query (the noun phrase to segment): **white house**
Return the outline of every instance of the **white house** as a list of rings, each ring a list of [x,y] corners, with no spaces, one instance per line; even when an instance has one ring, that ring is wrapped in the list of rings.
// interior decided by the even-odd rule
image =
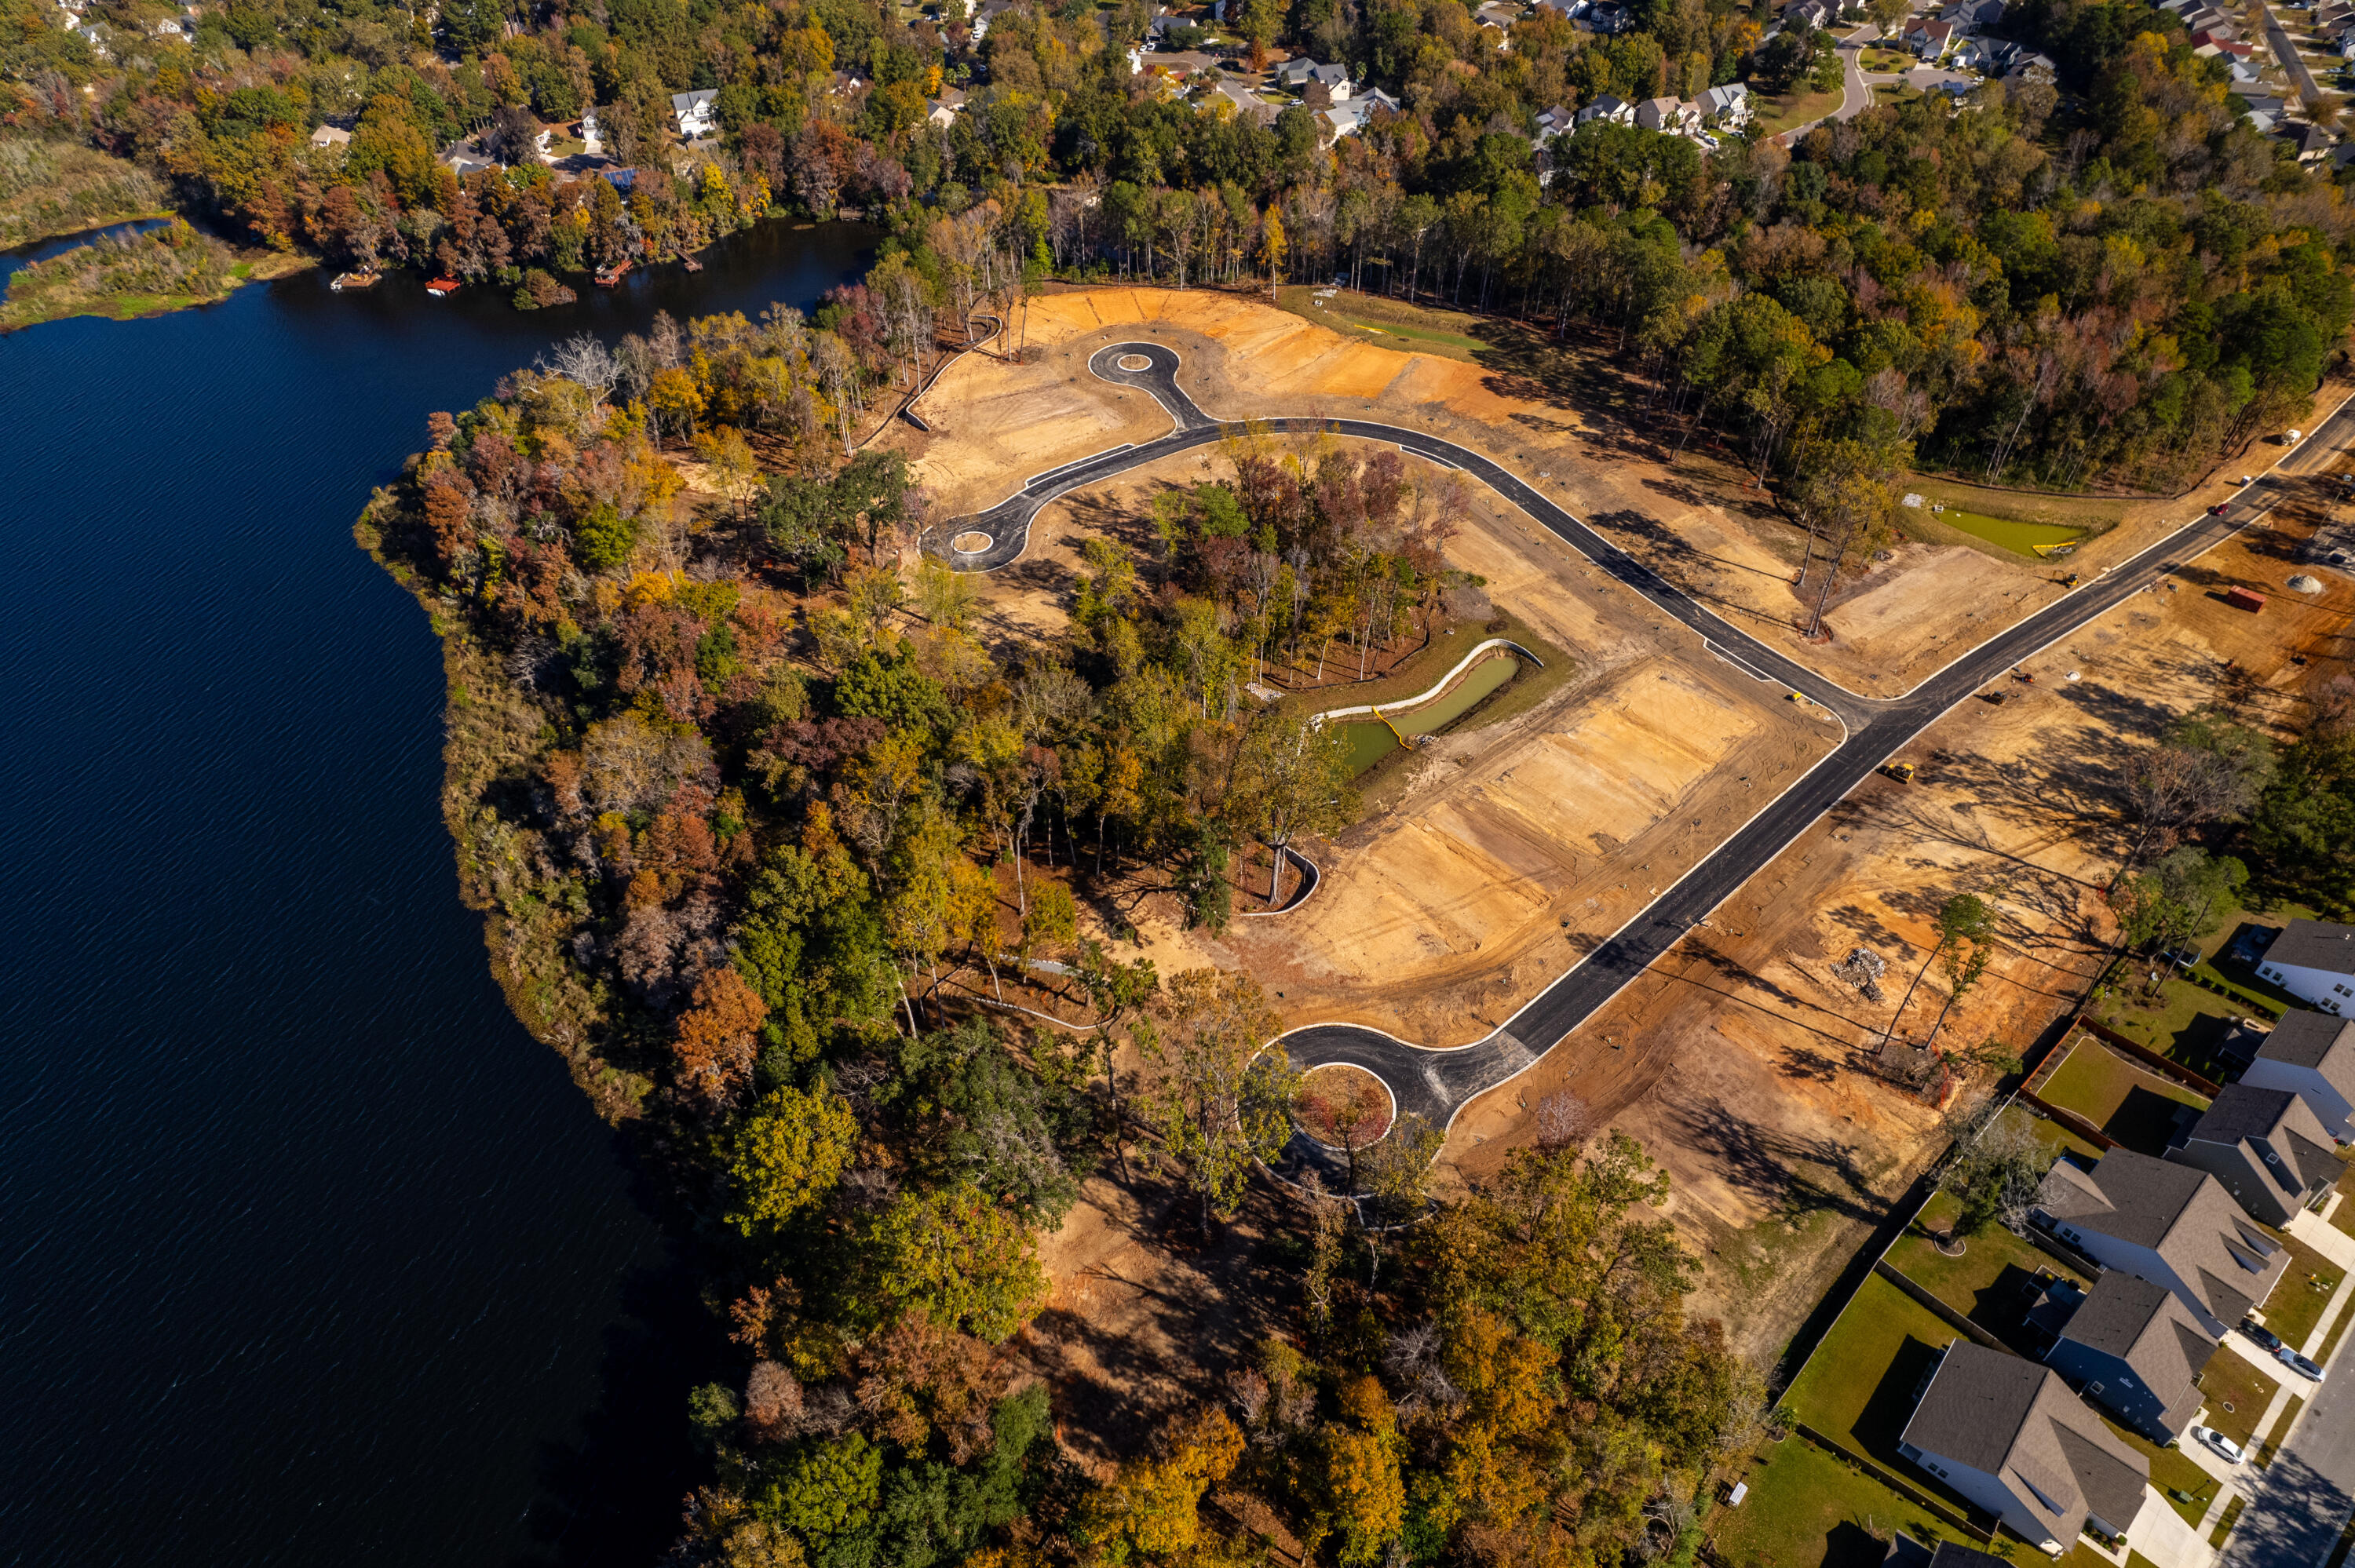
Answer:
[[[1696,102],[1704,119],[1714,119],[1720,125],[1737,127],[1748,122],[1752,112],[1748,90],[1745,84],[1735,82],[1708,89]]]
[[[309,139],[312,147],[323,149],[340,146],[348,146],[352,139],[352,133],[348,129],[327,123],[324,123],[314,130]]]
[[[974,15],[971,25],[972,40],[976,46],[985,38],[990,27],[998,16],[1013,8],[1010,0],[987,0]]]
[[[2335,1014],[2355,1010],[2355,926],[2294,918],[2265,950],[2257,966],[2260,975],[2321,1011]]]
[[[940,94],[930,101],[927,121],[935,129],[947,130],[966,105],[967,94],[954,88],[943,88]]]
[[[1901,36],[1901,41],[1922,59],[1931,61],[1941,59],[1956,37],[1956,30],[1952,23],[1942,19],[1914,21]]]
[[[2265,1038],[2238,1082],[2260,1088],[2286,1091],[2298,1095],[2335,1142],[2355,1141],[2355,1022],[2304,1010],[2291,1010]]]
[[[1606,92],[1580,108],[1575,116],[1575,124],[1581,128],[1596,122],[1630,126],[1636,124],[1636,110],[1634,104]]]
[[[1949,1343],[1901,1436],[1898,1452],[2051,1555],[2060,1556],[2088,1527],[2112,1538],[2126,1533],[2142,1510],[2148,1489],[2148,1463],[2069,1391],[2059,1373],[2017,1356],[1958,1339]]]
[[[1336,101],[1321,116],[1327,123],[1327,135],[1332,140],[1359,132],[1363,128],[1376,107],[1383,107],[1394,113],[1400,109],[1399,101],[1381,90],[1376,89],[1358,96]]]
[[[692,141],[709,135],[716,128],[716,90],[697,90],[670,95],[677,131],[682,139]]]
[[[2090,1173],[2062,1160],[2048,1174],[2030,1217],[2099,1263],[2173,1290],[2210,1335],[2220,1338],[2249,1312],[2261,1307],[2288,1266],[2288,1253],[2259,1229],[2214,1177],[2202,1171],[2120,1148],[2107,1151]]]
[[[1284,61],[1275,69],[1275,77],[1287,89],[1305,91],[1311,82],[1325,86],[1336,104],[1352,96],[1352,84],[1346,66],[1338,64],[1321,64],[1305,56]]]

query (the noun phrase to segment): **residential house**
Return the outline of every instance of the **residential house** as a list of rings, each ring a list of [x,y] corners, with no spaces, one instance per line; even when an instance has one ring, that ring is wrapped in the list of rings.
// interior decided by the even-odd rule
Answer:
[[[1612,94],[1606,93],[1599,96],[1577,111],[1574,122],[1581,128],[1596,122],[1631,126],[1636,123],[1636,110],[1633,104]]]
[[[1668,134],[1684,135],[1698,130],[1700,116],[1696,107],[1678,98],[1663,96],[1642,101],[1635,106],[1635,122],[1639,128]]]
[[[2113,1538],[2123,1534],[2141,1511],[2148,1488],[2147,1463],[2117,1436],[2047,1367],[1960,1339],[1946,1348],[1900,1438],[1899,1453],[2051,1555],[2071,1548],[2086,1528]]]
[[[685,140],[695,141],[711,134],[716,128],[716,90],[696,90],[670,95],[678,136]]]
[[[2207,1110],[2166,1155],[2169,1160],[2211,1173],[2250,1215],[2276,1227],[2285,1226],[2306,1204],[2334,1183],[2342,1169],[2334,1152],[2334,1140],[2312,1110],[2294,1091],[2261,1088],[2243,1082],[2225,1086]]]
[[[1338,64],[1321,64],[1305,57],[1297,57],[1281,63],[1274,70],[1274,79],[1288,90],[1305,92],[1312,85],[1323,86],[1336,101],[1350,97],[1352,85],[1346,66]]]
[[[2355,1022],[2296,1008],[2286,1012],[2269,1034],[2264,1034],[2239,1080],[2240,1085],[2264,1089],[2285,1090],[2298,1095],[2335,1143],[2355,1142]]]
[[[1627,6],[1614,0],[1598,0],[1582,17],[1582,25],[1597,33],[1608,36],[1625,31],[1632,24],[1632,14]]]
[[[1202,108],[1211,108],[1221,102],[1231,105],[1241,118],[1252,121],[1272,121],[1276,111],[1274,106],[1261,99],[1247,83],[1232,79],[1225,79],[1219,82],[1213,91],[1202,100]]]
[[[2049,56],[2018,46],[2019,51],[2003,69],[2005,79],[2051,82],[2057,77],[2057,65]]]
[[[323,149],[333,147],[348,146],[352,139],[352,132],[348,129],[329,123],[324,123],[314,130],[309,139],[312,147]]]
[[[1792,0],[1780,13],[1780,26],[1785,28],[1799,26],[1819,29],[1830,26],[1838,18],[1838,0]]]
[[[1399,112],[1400,101],[1381,90],[1376,89],[1359,95],[1337,101],[1321,114],[1323,134],[1330,141],[1337,141],[1342,136],[1355,133],[1363,128],[1376,108],[1383,108],[1393,113]]]
[[[2311,24],[2320,31],[2329,32],[2345,27],[2350,22],[2355,22],[2355,4],[2349,4],[2344,0],[2325,0],[2324,4],[2317,6],[2310,16]]]
[[[2122,1270],[2174,1291],[2207,1331],[2218,1337],[2264,1302],[2288,1266],[2288,1255],[2254,1223],[2217,1180],[2206,1171],[2121,1149],[2108,1150],[2089,1173],[2064,1160],[2052,1166],[2030,1217],[2108,1268]]]
[[[1552,12],[1569,21],[1579,22],[1585,18],[1592,8],[1592,0],[1537,0],[1537,8]]]
[[[1520,7],[1505,0],[1489,0],[1488,4],[1481,5],[1475,14],[1477,22],[1508,31],[1520,14]]]
[[[2355,926],[2305,919],[2293,919],[2267,948],[2258,965],[2260,975],[2323,1012],[2337,1014],[2355,1008]]]
[[[1946,6],[1943,15],[1962,34],[1975,34],[1998,24],[2006,11],[2005,0],[1959,0],[1959,3]]]
[[[1900,41],[1921,59],[1933,62],[1940,60],[1957,36],[1953,24],[1942,19],[1923,19],[1912,22],[1900,36]]]
[[[2355,59],[2355,26],[2350,26],[2337,35],[2334,46],[2342,58]]]
[[[1736,82],[1708,89],[1696,101],[1704,119],[1713,121],[1721,126],[1739,128],[1750,120],[1752,112],[1748,89],[1743,83]]]
[[[997,17],[1014,7],[1011,0],[986,0],[973,16],[971,23],[971,39],[976,47],[986,37],[989,28]]]
[[[2228,37],[2236,36],[2232,15],[2212,5],[2184,13],[2182,19],[2189,32],[2195,33],[2207,33]]]
[[[1537,134],[1533,145],[1541,146],[1561,135],[1571,133],[1574,129],[1576,121],[1574,112],[1567,107],[1557,106],[1540,112],[1536,117]]]
[[[946,130],[953,124],[968,101],[968,95],[961,90],[944,87],[937,96],[929,101],[928,123],[936,129]]]
[[[2278,132],[2295,148],[2297,163],[2310,164],[2319,162],[2328,155],[2338,140],[2330,132],[2311,123],[2297,123],[2282,126]]]
[[[2133,1428],[2162,1446],[2176,1442],[2204,1403],[2196,1381],[2220,1345],[2165,1287],[2112,1269],[2083,1291],[2066,1279],[2054,1280],[2028,1316],[2031,1330],[2051,1340],[2041,1358]]]

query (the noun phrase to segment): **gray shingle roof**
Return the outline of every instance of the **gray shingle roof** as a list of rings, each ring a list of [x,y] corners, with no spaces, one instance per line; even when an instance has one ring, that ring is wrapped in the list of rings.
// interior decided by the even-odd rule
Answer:
[[[2048,1176],[2039,1202],[2049,1215],[2158,1253],[2201,1298],[2214,1317],[2229,1325],[2263,1300],[2287,1265],[2287,1255],[2261,1231],[2215,1178],[2201,1171],[2115,1148],[2105,1154],[2092,1173],[2081,1172],[2062,1160]]]
[[[2236,1083],[2225,1086],[2189,1134],[2190,1138],[2235,1145],[2244,1139],[2262,1140],[2296,1167],[2296,1180],[2283,1185],[2310,1189],[2335,1181],[2342,1169],[2332,1151],[2333,1142],[2310,1108],[2296,1094]]]
[[[2089,1510],[2117,1529],[2132,1523],[2147,1480],[2147,1463],[2105,1427],[2053,1372],[2015,1356],[1959,1340],[1951,1344],[1902,1436],[1904,1443],[1998,1478],[2062,1542],[2074,1541]]]
[[[2172,1291],[2118,1270],[2109,1270],[2096,1281],[2062,1331],[2062,1337],[2122,1360],[2166,1407],[2162,1419],[2172,1427],[2179,1418],[2188,1418],[2200,1402],[2194,1381],[2216,1350],[2218,1341],[2209,1337]]]
[[[2264,963],[2325,970],[2343,974],[2355,973],[2355,926],[2302,919],[2292,919],[2262,956]]]
[[[2296,1008],[2286,1013],[2257,1052],[2258,1058],[2316,1071],[2339,1093],[2355,1101],[2355,1021]]]

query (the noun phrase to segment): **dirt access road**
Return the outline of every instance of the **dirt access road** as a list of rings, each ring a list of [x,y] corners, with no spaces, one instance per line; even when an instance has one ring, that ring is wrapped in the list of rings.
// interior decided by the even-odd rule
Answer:
[[[1350,1065],[1380,1077],[1400,1107],[1444,1128],[1469,1100],[1520,1075],[1644,971],[1909,741],[1990,680],[2147,588],[2151,582],[2264,515],[2281,498],[2270,471],[2232,499],[2002,631],[1896,698],[1868,698],[1808,670],[1724,621],[1487,456],[1418,430],[1360,419],[1279,418],[1261,423],[1282,433],[1328,433],[1382,441],[1477,478],[1621,583],[1700,635],[1711,653],[1833,714],[1845,740],[1612,937],[1484,1038],[1454,1046],[1417,1046],[1361,1024],[1306,1024],[1284,1037],[1297,1065]],[[1178,383],[1179,355],[1161,343],[1111,344],[1091,355],[1088,368],[1099,378],[1144,389],[1172,418],[1174,432],[1052,469],[984,514],[942,525],[931,547],[967,569],[991,569],[1017,558],[1038,510],[1061,494],[1241,431],[1203,412]],[[2342,404],[2296,452],[2299,471],[2355,440],[2355,414]],[[1292,1156],[1339,1174],[1327,1150],[1296,1135]],[[957,552],[945,543],[977,530],[990,542]]]

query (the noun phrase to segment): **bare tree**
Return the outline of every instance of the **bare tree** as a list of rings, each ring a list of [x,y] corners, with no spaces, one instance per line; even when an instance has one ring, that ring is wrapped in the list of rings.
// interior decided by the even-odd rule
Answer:
[[[575,382],[590,394],[593,408],[601,409],[622,376],[622,368],[612,350],[594,335],[583,332],[557,344],[535,363],[541,371]]]
[[[1563,1089],[1542,1098],[1536,1107],[1536,1139],[1540,1148],[1554,1150],[1581,1146],[1592,1136],[1597,1125],[1591,1109],[1579,1096]]]

